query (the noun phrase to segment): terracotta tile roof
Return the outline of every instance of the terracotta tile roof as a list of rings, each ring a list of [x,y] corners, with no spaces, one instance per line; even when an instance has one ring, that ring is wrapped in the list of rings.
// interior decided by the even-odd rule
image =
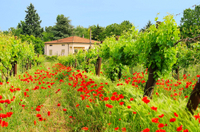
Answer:
[[[45,44],[49,44],[64,43],[90,43],[90,39],[88,39],[76,36],[72,36],[70,37],[61,39],[47,42],[45,42]],[[99,41],[91,40],[91,43],[97,42],[95,43],[101,43]]]

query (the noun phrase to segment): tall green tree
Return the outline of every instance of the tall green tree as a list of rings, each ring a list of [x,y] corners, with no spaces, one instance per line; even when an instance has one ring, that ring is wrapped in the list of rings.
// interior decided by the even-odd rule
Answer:
[[[30,35],[34,35],[33,36],[42,38],[42,34],[43,30],[40,25],[42,21],[41,21],[39,16],[37,12],[36,14],[36,10],[35,10],[33,5],[31,2],[29,7],[28,5],[26,12],[25,10],[26,14],[27,13],[25,18],[25,22],[23,26],[22,24],[22,32],[25,36],[26,34],[30,36]]]
[[[139,32],[143,32],[147,30],[151,25],[153,25],[150,20],[149,20],[146,26],[142,28]]]
[[[85,27],[78,25],[80,26],[76,26],[73,31],[73,35],[76,36],[83,37],[84,34],[84,38],[85,38],[89,39],[90,37],[89,33],[88,32],[88,28],[83,28]]]
[[[95,25],[91,26],[90,26],[92,33],[92,37],[91,37],[93,40],[102,41],[105,39],[105,36],[103,32],[104,32],[105,28],[101,27],[98,25],[97,26]]]
[[[185,9],[183,15],[183,17],[181,19],[180,24],[181,38],[183,39],[189,37],[195,37],[199,35],[200,33],[200,28],[199,30],[200,22],[200,5],[199,5],[194,8],[196,9]]]
[[[56,19],[57,21],[56,25],[53,27],[52,31],[54,36],[54,40],[56,40],[68,37],[72,35],[73,27],[70,22],[72,21],[68,19],[70,18],[69,17],[65,17],[62,13],[61,15],[58,15]]]
[[[43,37],[42,41],[43,40],[45,42],[54,40],[54,36],[52,31],[53,29],[53,27],[51,26],[47,27],[45,27],[45,31],[42,33]]]

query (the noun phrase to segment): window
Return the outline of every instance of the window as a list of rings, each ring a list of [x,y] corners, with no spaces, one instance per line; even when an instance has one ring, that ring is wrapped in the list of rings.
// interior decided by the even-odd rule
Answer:
[[[61,52],[62,57],[65,53],[65,49],[62,49]]]
[[[65,46],[65,44],[62,44],[62,46]]]
[[[52,50],[49,50],[49,55],[52,55]]]
[[[48,45],[51,46],[53,45]]]

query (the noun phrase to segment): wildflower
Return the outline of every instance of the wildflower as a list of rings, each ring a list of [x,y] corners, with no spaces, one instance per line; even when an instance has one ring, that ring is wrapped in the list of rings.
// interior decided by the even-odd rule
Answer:
[[[151,101],[146,98],[148,97],[143,97],[142,101],[147,104]]]
[[[86,130],[87,132],[88,128],[89,127],[83,127],[82,130]]]
[[[160,123],[159,123],[158,128],[160,128],[164,127],[164,124]]]
[[[118,127],[116,127],[115,130],[116,131],[120,128]]]
[[[50,116],[50,111],[48,111],[48,116]]]
[[[170,122],[175,122],[176,120],[176,118],[172,118],[171,117]]]
[[[142,131],[143,132],[149,132],[150,130],[151,129],[147,128]]]
[[[159,118],[152,118],[152,122],[157,123],[159,123],[159,120],[158,122]]]
[[[124,103],[125,102],[120,102],[119,105],[123,105]]]
[[[63,111],[67,111],[66,107],[65,109],[64,107]]]
[[[107,104],[105,105],[109,108],[113,108],[113,106],[109,104]]]
[[[174,114],[177,118],[178,116],[178,114],[174,112]]]
[[[182,130],[182,125],[179,127],[178,127],[176,131],[182,131],[183,129]]]
[[[163,114],[159,115],[159,117],[161,118],[165,115]]]
[[[157,107],[152,106],[151,109],[157,112]]]

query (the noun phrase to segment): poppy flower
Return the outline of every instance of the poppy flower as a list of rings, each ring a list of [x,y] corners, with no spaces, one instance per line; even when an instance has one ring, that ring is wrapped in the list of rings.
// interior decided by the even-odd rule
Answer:
[[[50,116],[50,111],[48,111],[48,116]]]
[[[138,112],[133,112],[133,114],[136,114]]]
[[[179,127],[178,127],[176,131],[182,131],[183,129],[182,130],[182,125]]]
[[[151,129],[147,128],[142,131],[143,132],[150,132],[150,130]]]
[[[60,106],[62,104],[58,103],[57,106]]]
[[[158,124],[158,128],[161,128],[165,126],[164,124],[160,123]]]
[[[118,127],[116,127],[115,130],[116,131],[120,128]]]
[[[157,130],[155,131],[157,132],[167,132],[165,130],[161,129]]]
[[[127,106],[128,109],[132,108],[130,107],[132,106]]]
[[[86,130],[87,132],[88,128],[89,127],[83,127],[82,130]]]
[[[172,118],[171,117],[170,122],[175,122],[176,120],[176,118]]]
[[[159,123],[159,120],[158,122],[159,118],[152,118],[152,122],[157,123]]]
[[[165,115],[163,114],[159,115],[159,117],[161,118]]]
[[[125,102],[120,102],[119,105],[123,105],[124,103]]]
[[[151,109],[157,112],[157,107],[152,106]]]
[[[178,116],[178,114],[174,112],[174,114],[177,118]]]
[[[67,111],[66,107],[65,109],[64,107],[63,111]]]
[[[135,99],[131,98],[130,97],[130,101],[133,101]]]
[[[107,104],[105,105],[109,108],[113,108],[113,106],[109,104]]]
[[[36,125],[36,121],[34,121],[34,125]]]
[[[149,100],[148,100],[146,96],[144,97],[143,97],[142,101],[147,104],[151,101]]]
[[[125,126],[123,129],[122,127],[122,132],[125,132],[126,130]]]

